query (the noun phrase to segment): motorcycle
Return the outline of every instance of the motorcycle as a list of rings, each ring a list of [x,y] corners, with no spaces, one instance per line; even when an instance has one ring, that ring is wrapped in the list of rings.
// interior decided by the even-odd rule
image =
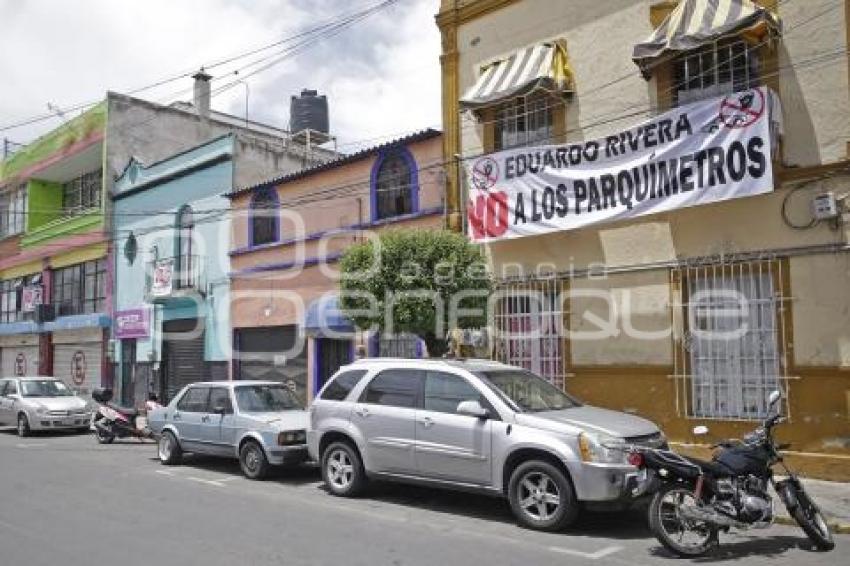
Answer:
[[[807,493],[797,476],[785,466],[780,452],[791,446],[777,444],[772,436],[774,428],[786,420],[778,409],[781,393],[775,390],[769,397],[767,417],[759,427],[741,440],[725,440],[712,446],[716,451],[711,461],[704,461],[665,450],[633,446],[627,447],[629,463],[638,468],[638,481],[632,495],[639,496],[654,493],[649,509],[649,522],[652,532],[664,547],[681,557],[694,557],[706,554],[719,545],[719,533],[734,529],[767,528],[774,522],[774,502],[767,489],[771,484],[791,515],[819,550],[833,550],[833,538],[822,512]],[[780,465],[786,478],[778,481],[773,476],[773,465]],[[696,435],[708,434],[708,427],[700,426],[693,429]]]
[[[139,428],[136,423],[140,412],[134,408],[120,406],[111,402],[113,395],[113,390],[106,388],[97,388],[92,393],[92,398],[99,404],[93,415],[92,424],[97,442],[101,444],[110,444],[117,438],[134,437],[140,439],[153,438],[153,433],[147,426]],[[146,406],[152,406],[150,400]]]

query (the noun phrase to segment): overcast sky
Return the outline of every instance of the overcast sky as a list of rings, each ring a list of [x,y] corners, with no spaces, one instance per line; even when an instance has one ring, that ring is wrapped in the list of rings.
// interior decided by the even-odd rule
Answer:
[[[379,0],[89,0],[38,1],[0,0],[0,74],[3,86],[0,96],[0,127],[48,112],[48,103],[63,108],[102,98],[107,90],[127,92],[282,39],[378,3]],[[283,127],[287,127],[290,96],[310,87],[328,95],[332,133],[338,135],[341,151],[352,151],[362,144],[378,143],[389,136],[440,124],[439,33],[433,20],[440,0],[402,0],[331,38],[322,39],[266,70],[249,77],[249,117]],[[159,88],[135,95],[158,102],[191,99],[191,78],[182,78]],[[235,79],[234,69],[271,55],[293,44],[288,44],[210,70],[214,89]],[[242,116],[245,110],[245,87],[240,84],[213,98],[212,108]],[[0,132],[0,136],[25,143],[60,124],[56,117],[31,126]],[[240,71],[243,75],[257,69],[258,65]]]

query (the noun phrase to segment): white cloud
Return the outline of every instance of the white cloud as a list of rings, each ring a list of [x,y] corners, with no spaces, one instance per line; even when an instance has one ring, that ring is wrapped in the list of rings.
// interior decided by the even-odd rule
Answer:
[[[65,0],[61,2],[26,2],[0,0],[0,51],[0,76],[4,77],[4,91],[0,101],[0,126],[47,112],[48,101],[61,107],[102,98],[106,90],[124,92],[285,37],[332,18],[341,11],[348,13],[373,4],[374,0],[350,2],[287,0],[137,0],[116,2],[108,0]],[[316,88],[329,96],[332,132],[339,136],[342,150],[352,149],[358,140],[386,136],[440,124],[439,34],[433,20],[439,0],[402,0],[399,4],[324,41],[266,71],[250,77],[250,116],[281,126],[287,125],[289,97],[304,88]],[[215,98],[212,107],[240,115],[244,112],[244,87],[238,86]],[[186,78],[138,96],[162,102],[182,90],[184,99],[190,98],[191,80]],[[0,137],[25,142],[59,124],[56,118],[38,124],[1,133]],[[233,65],[213,69],[214,76],[233,69]],[[231,81],[232,75],[217,80],[213,86]],[[237,63],[242,64],[268,54],[262,53]]]

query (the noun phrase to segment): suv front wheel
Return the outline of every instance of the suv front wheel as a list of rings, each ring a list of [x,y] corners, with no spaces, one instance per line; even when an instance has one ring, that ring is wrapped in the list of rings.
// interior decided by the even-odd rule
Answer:
[[[363,491],[366,481],[365,472],[359,454],[356,449],[346,442],[335,442],[328,446],[322,454],[321,468],[323,481],[332,494],[345,497],[354,497]]]
[[[556,531],[563,529],[576,519],[579,509],[571,483],[560,469],[547,462],[540,460],[532,460],[522,464],[516,468],[511,476],[508,492],[511,509],[517,519],[523,526],[537,530]]]

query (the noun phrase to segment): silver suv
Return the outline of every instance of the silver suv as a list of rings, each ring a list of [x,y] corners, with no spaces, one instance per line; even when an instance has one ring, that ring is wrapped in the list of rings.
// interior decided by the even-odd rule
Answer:
[[[508,498],[518,522],[530,528],[558,531],[576,519],[581,504],[628,501],[639,472],[627,463],[621,443],[665,446],[664,436],[652,422],[633,415],[587,406],[527,370],[485,360],[418,360],[414,359],[363,359],[340,369],[321,391],[309,410],[308,449],[312,458],[320,462],[323,480],[332,494],[351,497],[361,493],[369,477],[480,491]]]

